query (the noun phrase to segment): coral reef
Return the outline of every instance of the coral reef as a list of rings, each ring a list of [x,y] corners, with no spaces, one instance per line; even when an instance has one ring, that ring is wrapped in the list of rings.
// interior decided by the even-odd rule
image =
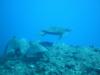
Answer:
[[[5,52],[1,58],[0,63],[0,75],[100,75],[100,48],[90,47],[75,46],[64,44],[66,43],[58,43],[54,44],[50,42],[45,41],[37,42],[33,41],[29,41],[25,39],[18,39],[14,37],[8,42],[8,43],[5,49]]]

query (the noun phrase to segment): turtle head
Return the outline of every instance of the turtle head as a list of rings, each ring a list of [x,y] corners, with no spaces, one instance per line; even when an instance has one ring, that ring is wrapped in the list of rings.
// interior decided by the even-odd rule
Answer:
[[[71,32],[73,30],[66,28],[65,27],[65,32]]]
[[[41,37],[42,36],[46,35],[46,30],[42,30],[40,33]]]

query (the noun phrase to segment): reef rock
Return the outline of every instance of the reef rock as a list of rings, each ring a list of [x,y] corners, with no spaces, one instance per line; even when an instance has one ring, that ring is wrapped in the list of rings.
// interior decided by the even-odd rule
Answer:
[[[54,44],[46,42],[42,42],[28,41],[25,39],[19,39],[13,38],[7,45],[5,52],[6,55],[5,56],[7,60],[2,63],[0,63],[0,75],[100,75],[100,48],[91,47],[87,46],[89,47],[78,46],[68,45],[64,43],[56,43]],[[11,59],[15,59],[16,58],[22,58],[20,59],[12,60]],[[9,57],[11,58],[10,60]]]
[[[29,41],[23,38],[24,39],[18,39],[15,37],[14,37],[10,40],[9,41],[6,46],[5,51],[5,55],[7,55],[9,57],[14,58],[15,56],[15,58],[25,54],[30,46],[29,43]]]
[[[44,53],[48,51],[49,50],[37,42],[31,41],[30,44],[30,46],[25,55],[25,58],[26,62],[34,62],[38,61],[42,58],[43,58]],[[27,59],[26,60],[26,58],[27,58]]]

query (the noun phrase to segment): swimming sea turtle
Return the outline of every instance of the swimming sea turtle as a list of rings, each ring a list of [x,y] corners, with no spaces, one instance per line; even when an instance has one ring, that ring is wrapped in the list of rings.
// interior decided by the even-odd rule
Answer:
[[[46,34],[59,36],[59,38],[63,38],[61,37],[63,36],[65,32],[70,32],[71,30],[67,28],[59,27],[50,27],[41,31],[42,35],[46,35]]]

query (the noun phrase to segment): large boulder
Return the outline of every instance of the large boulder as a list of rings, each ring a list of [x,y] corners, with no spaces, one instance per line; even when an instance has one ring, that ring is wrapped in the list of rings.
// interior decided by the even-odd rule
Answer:
[[[47,51],[49,50],[43,46],[39,43],[37,42],[31,41],[30,44],[30,46],[26,53],[24,58],[26,59],[23,59],[27,62],[32,63],[30,62],[34,62],[34,63],[42,59]]]
[[[22,39],[18,39],[15,37],[14,37],[10,40],[9,41],[6,46],[5,51],[5,55],[11,58],[15,58],[14,57],[16,58],[21,56],[25,54],[30,46],[29,45],[29,41],[23,38]]]

